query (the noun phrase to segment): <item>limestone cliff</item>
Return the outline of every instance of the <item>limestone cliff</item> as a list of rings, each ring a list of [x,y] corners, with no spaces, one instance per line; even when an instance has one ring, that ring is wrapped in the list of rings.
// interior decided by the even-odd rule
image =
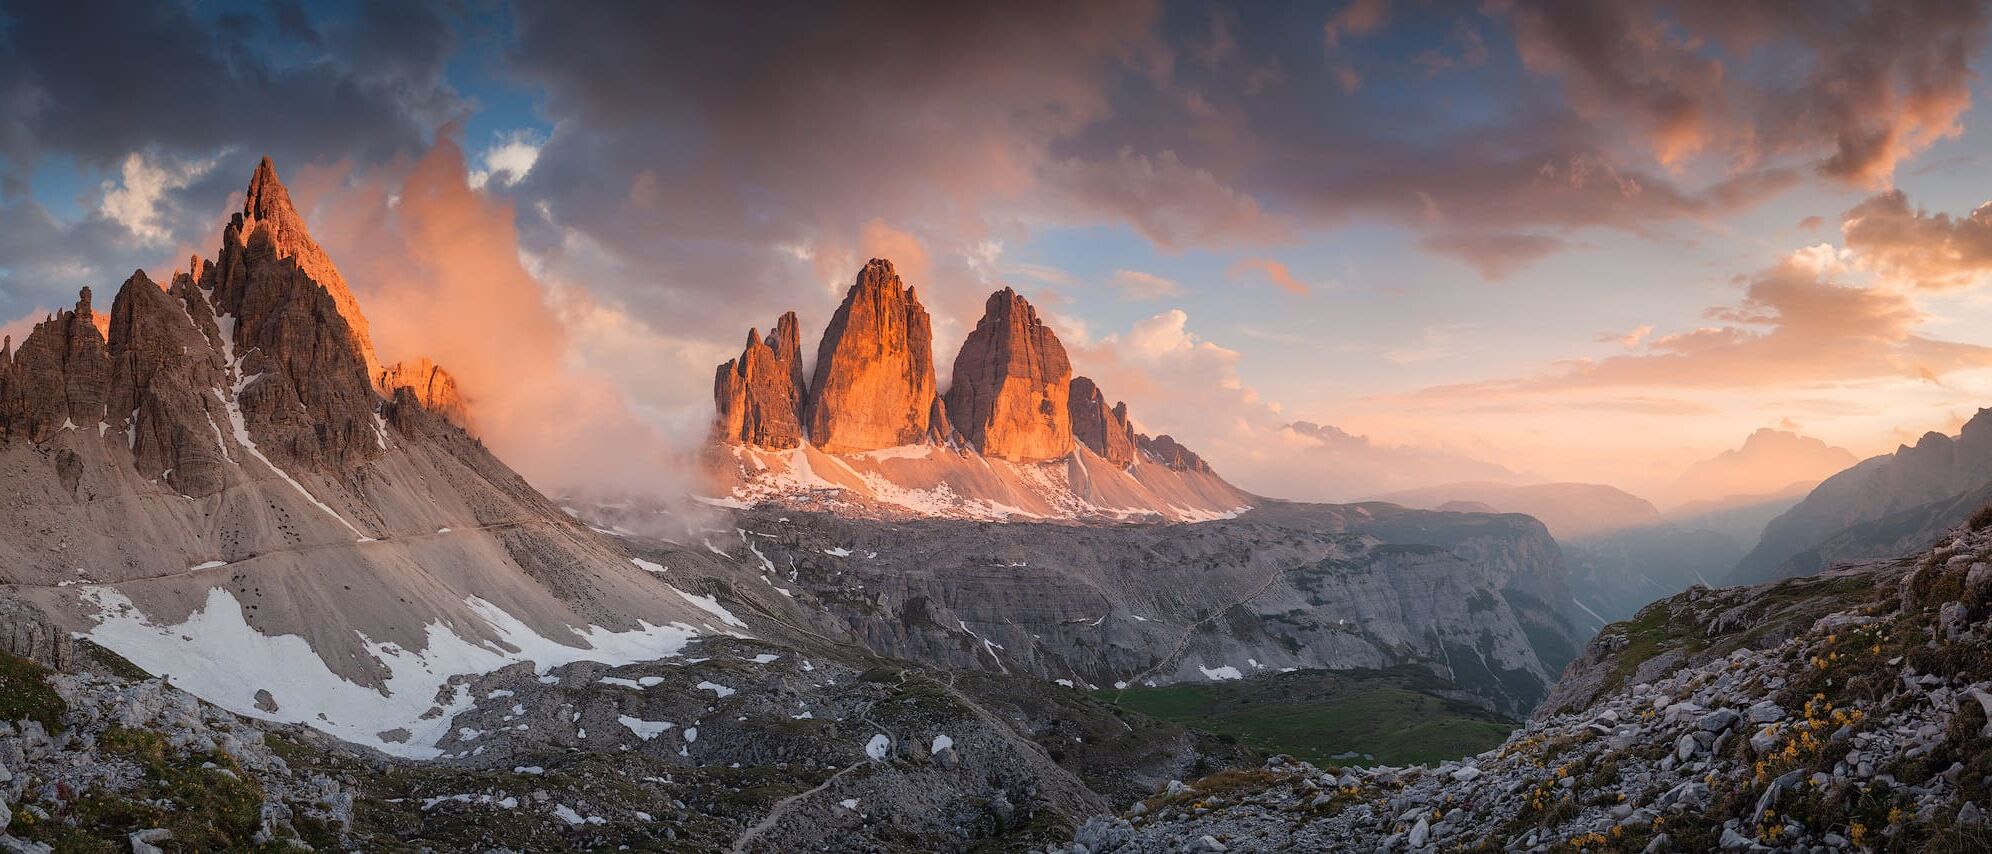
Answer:
[[[785,314],[774,332],[764,340],[756,330],[749,330],[741,356],[720,365],[715,372],[714,395],[717,412],[715,435],[721,441],[774,449],[794,448],[802,442],[801,424],[798,418],[803,389],[797,384],[800,369],[793,313]]]
[[[1211,473],[1211,468],[1201,457],[1182,445],[1169,435],[1150,437],[1144,434],[1136,434],[1136,444],[1138,449],[1160,464],[1174,470],[1207,473]]]
[[[903,284],[890,261],[875,258],[866,264],[834,315],[820,343],[814,377],[809,385],[806,425],[811,442],[831,453],[853,453],[921,443],[928,436],[936,385],[931,348],[930,319],[912,287]]]
[[[375,390],[391,399],[399,388],[409,388],[418,403],[460,427],[468,428],[471,422],[469,405],[460,391],[453,376],[425,356],[382,367],[375,377]]]
[[[1110,408],[1105,396],[1090,377],[1073,377],[1070,383],[1069,400],[1070,421],[1075,439],[1114,465],[1124,469],[1133,463],[1135,456],[1135,431],[1129,421],[1126,402],[1118,402]]]
[[[945,399],[951,424],[982,454],[1002,459],[1030,462],[1062,458],[1071,451],[1073,444],[1071,416],[1067,405],[1072,366],[1054,332],[1044,325],[1029,302],[1008,287],[987,298],[984,315],[966,339],[954,362],[953,381]]]
[[[378,373],[365,323],[341,277],[309,235],[268,159],[263,159],[250,185],[242,212],[233,216],[223,232],[223,243],[216,262],[204,270],[200,287],[210,295],[226,353],[240,385],[232,391],[249,427],[265,439],[263,452],[282,463],[332,473],[375,458],[379,451],[374,418],[380,399],[370,379]]]

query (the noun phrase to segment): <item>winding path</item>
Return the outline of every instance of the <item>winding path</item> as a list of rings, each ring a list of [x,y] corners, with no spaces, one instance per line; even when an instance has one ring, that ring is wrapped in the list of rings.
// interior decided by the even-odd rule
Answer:
[[[1149,667],[1129,677],[1123,684],[1132,686],[1168,665],[1179,657],[1193,636],[1203,627],[1215,621],[1232,608],[1242,605],[1264,594],[1288,569],[1276,568],[1265,581],[1247,595],[1213,611],[1211,615],[1187,626],[1170,651]],[[1121,688],[1115,694],[1116,705],[1126,689]]]

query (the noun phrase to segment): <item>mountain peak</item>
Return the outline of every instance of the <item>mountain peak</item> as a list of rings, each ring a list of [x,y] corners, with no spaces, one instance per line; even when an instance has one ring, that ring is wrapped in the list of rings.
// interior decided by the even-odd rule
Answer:
[[[286,189],[278,177],[273,162],[268,156],[263,156],[255,170],[245,195],[243,211],[245,217],[266,220],[286,215],[296,217]]]
[[[349,287],[328,256],[312,237],[269,157],[265,156],[260,161],[245,191],[241,225],[241,240],[246,245],[265,238],[278,258],[288,260],[330,295],[338,311],[352,331],[369,377],[379,376],[382,368],[371,341],[369,325]]]
[[[1030,303],[1007,286],[989,296],[985,314],[967,337],[954,363],[953,384],[945,397],[951,425],[985,455],[1020,461],[1039,461],[1063,457],[1073,449],[1073,434],[1069,403],[1072,366],[1058,337],[1040,320]]]
[[[719,416],[715,432],[722,441],[775,449],[798,447],[802,440],[800,416],[803,389],[800,383],[799,345],[793,312],[783,315],[765,340],[756,328],[749,328],[741,356],[720,365],[715,372],[714,395]]]
[[[930,318],[911,287],[904,287],[890,260],[873,258],[862,269],[831,320],[820,343],[814,378],[809,384],[806,425],[809,438],[822,449],[833,453],[860,452],[921,443],[928,436],[936,390]]]

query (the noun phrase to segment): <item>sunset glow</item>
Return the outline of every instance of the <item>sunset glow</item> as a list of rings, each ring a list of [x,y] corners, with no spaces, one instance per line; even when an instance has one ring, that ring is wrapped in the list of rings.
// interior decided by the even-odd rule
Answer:
[[[10,10],[0,36],[12,111],[0,150],[0,322],[15,341],[85,284],[106,288],[140,266],[160,282],[210,243],[217,205],[259,155],[282,161],[303,211],[366,305],[384,360],[425,355],[452,367],[490,442],[532,478],[675,483],[672,463],[705,437],[711,366],[733,355],[744,327],[794,308],[806,330],[820,329],[865,258],[890,257],[932,312],[936,352],[954,353],[994,288],[1013,287],[1039,306],[1082,372],[1128,403],[1141,429],[1178,436],[1248,491],[1335,500],[1460,479],[1612,483],[1665,505],[1705,498],[1681,476],[1765,428],[1817,439],[1861,459],[1958,426],[1992,396],[1992,229],[1979,98],[1988,24],[1976,3],[1845,3],[1786,17],[1779,6],[1699,2],[1442,4],[1432,9],[1361,0],[1326,9],[1112,3],[996,10],[812,6],[718,18],[718,10],[635,7],[591,15],[534,3],[475,18],[391,4],[292,16],[252,7],[155,5],[108,17]],[[1761,477],[1730,476],[1723,487],[1773,492],[1790,473],[1768,463]],[[114,96],[125,105],[112,122],[58,106]],[[55,61],[81,42],[103,47],[86,67]]]

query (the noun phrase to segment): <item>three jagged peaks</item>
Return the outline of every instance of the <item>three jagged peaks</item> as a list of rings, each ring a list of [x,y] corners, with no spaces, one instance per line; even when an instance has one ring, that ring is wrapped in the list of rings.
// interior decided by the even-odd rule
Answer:
[[[1008,286],[990,295],[983,315],[953,361],[953,384],[944,395],[936,392],[930,316],[888,259],[870,259],[859,272],[821,338],[813,379],[803,382],[797,316],[786,312],[768,337],[750,329],[742,355],[719,366],[715,376],[716,440],[726,444],[782,451],[808,445],[829,454],[862,454],[923,445],[952,446],[1010,462],[1037,463],[1068,458],[1080,446],[1124,470],[1143,456],[1174,470],[1209,473],[1208,464],[1167,436],[1152,438],[1135,433],[1125,403],[1111,404],[1093,380],[1075,376],[1063,345],[1027,299]]]

